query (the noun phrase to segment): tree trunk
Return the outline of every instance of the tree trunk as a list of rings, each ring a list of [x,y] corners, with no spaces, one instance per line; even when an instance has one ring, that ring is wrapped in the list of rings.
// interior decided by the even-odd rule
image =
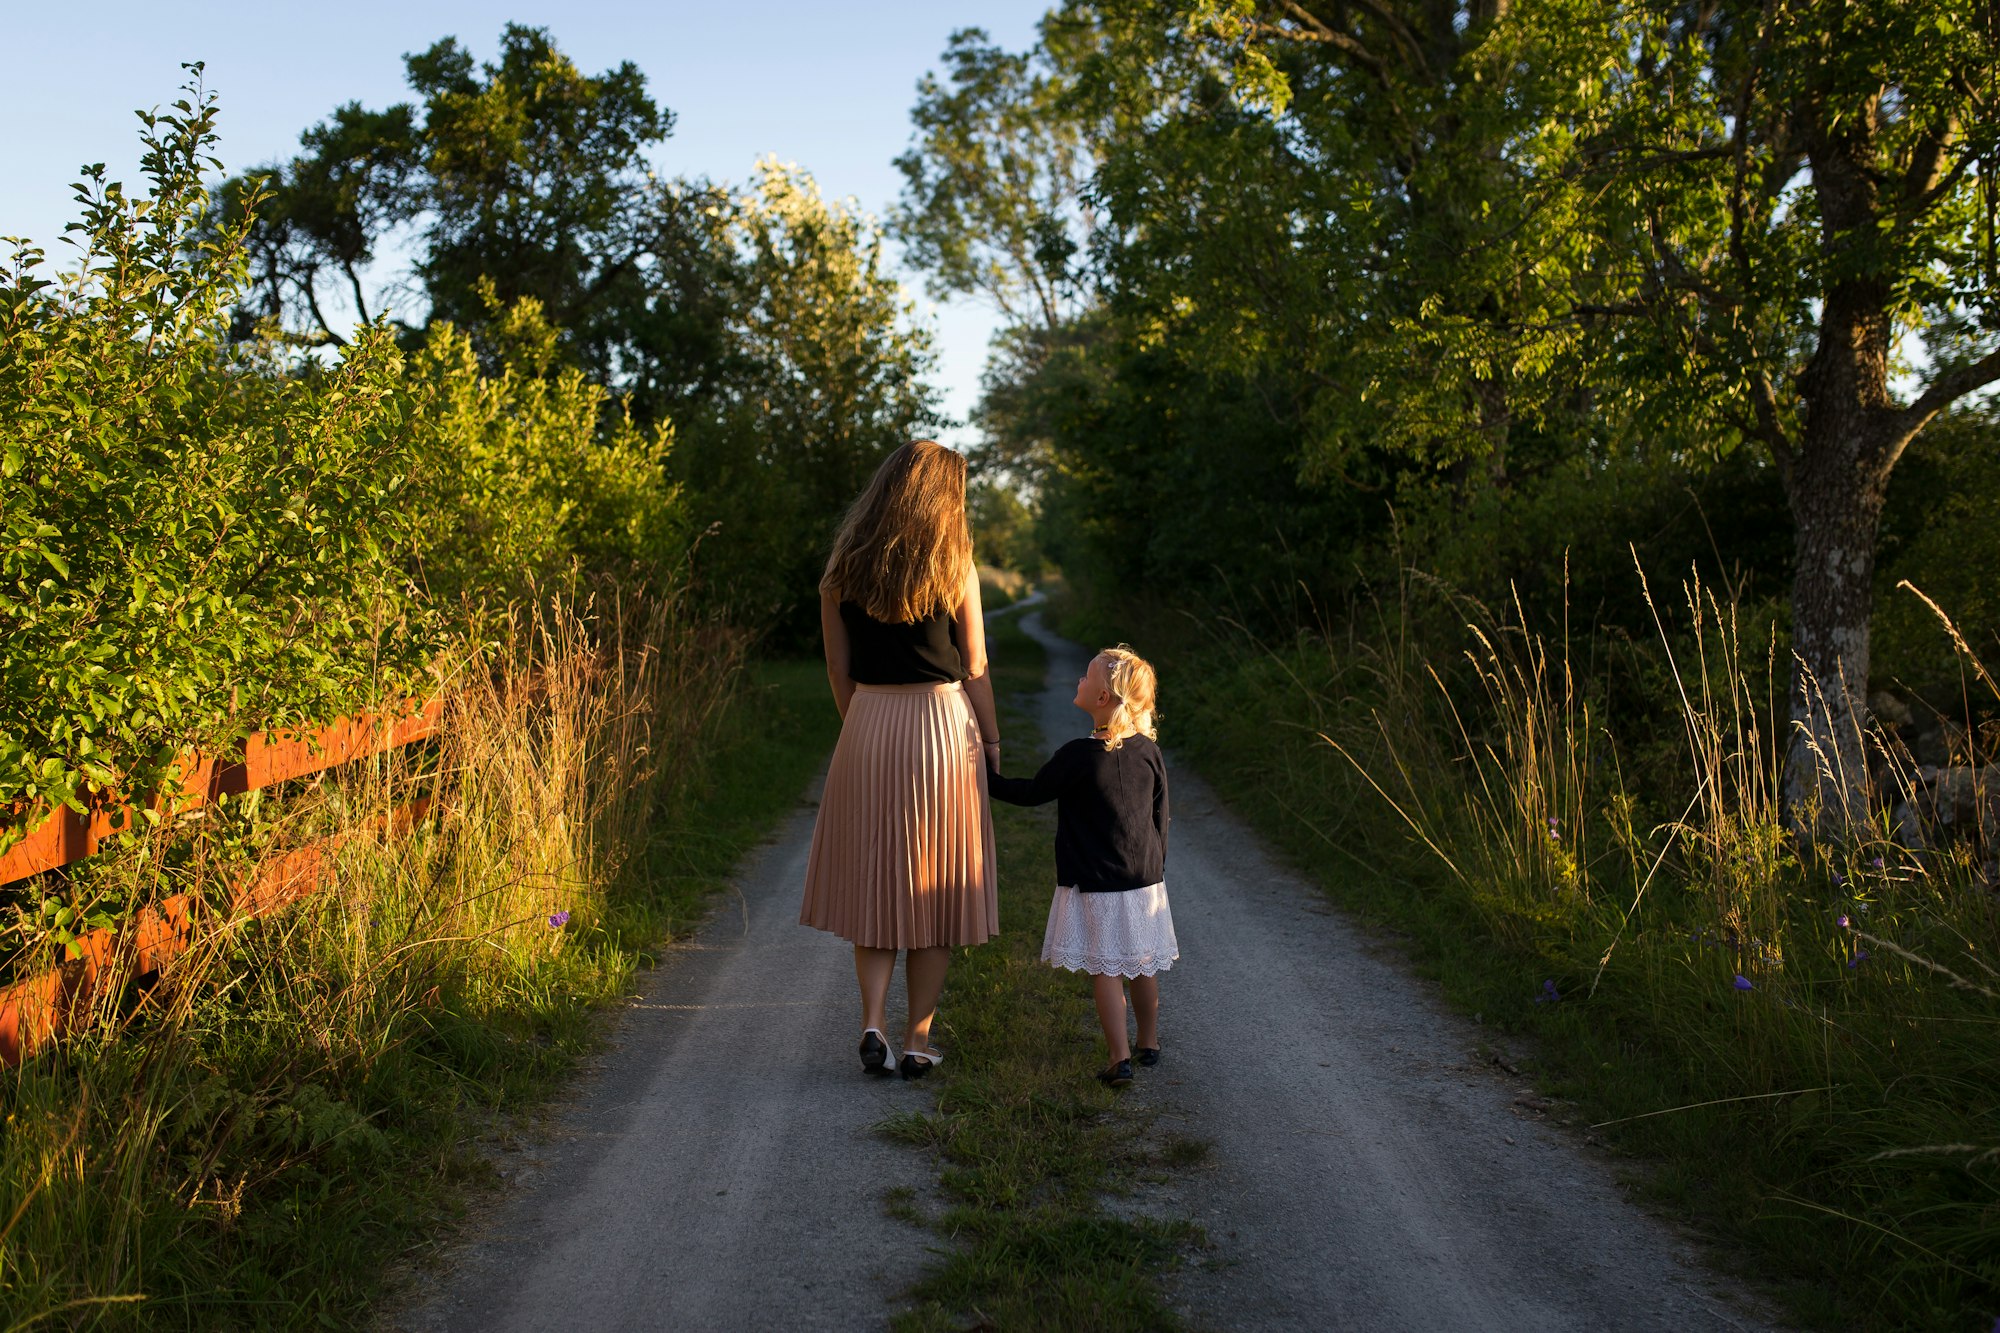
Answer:
[[[1786,489],[1796,524],[1790,740],[1783,788],[1787,821],[1808,836],[1836,836],[1866,820],[1871,797],[1865,746],[1873,582],[1879,522],[1890,472],[1911,430],[1888,388],[1892,290],[1885,276],[1856,255],[1874,233],[1884,207],[1874,161],[1875,108],[1836,122],[1825,107],[1809,100],[1800,114],[1822,222],[1820,246],[1828,277],[1813,356],[1796,382],[1805,411],[1797,450],[1785,462]]]
[[[1793,599],[1793,661],[1790,700],[1792,733],[1787,755],[1784,796],[1789,822],[1801,832],[1835,834],[1866,819],[1871,806],[1865,736],[1875,554],[1884,491],[1868,461],[1874,452],[1862,412],[1827,412],[1828,405],[1814,405],[1815,425],[1788,476],[1788,494],[1796,525]]]

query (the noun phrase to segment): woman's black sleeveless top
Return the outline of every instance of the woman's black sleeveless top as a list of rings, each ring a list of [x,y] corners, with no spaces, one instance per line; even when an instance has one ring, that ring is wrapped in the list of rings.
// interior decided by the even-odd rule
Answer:
[[[955,616],[942,609],[922,621],[891,624],[873,619],[856,602],[842,601],[838,608],[848,635],[850,653],[849,674],[857,684],[882,685],[962,682],[966,676],[956,636]]]

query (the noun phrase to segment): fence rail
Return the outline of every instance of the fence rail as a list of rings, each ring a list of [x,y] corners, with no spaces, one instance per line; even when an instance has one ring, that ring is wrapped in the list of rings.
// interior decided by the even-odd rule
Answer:
[[[245,793],[424,739],[436,733],[442,717],[443,699],[436,699],[409,713],[369,713],[339,719],[307,734],[255,732],[244,741],[242,758],[231,760],[189,752],[176,761],[174,814],[194,809],[224,795]],[[62,807],[0,857],[0,886],[93,856],[104,841],[131,827],[140,807],[116,793],[106,793],[81,813]],[[145,799],[144,806],[159,810],[165,799],[157,795]]]
[[[445,702],[439,697],[412,711],[367,713],[339,719],[308,733],[255,733],[245,741],[240,759],[188,753],[178,761],[172,797],[156,795],[136,800],[105,792],[83,813],[61,808],[0,857],[0,886],[68,865],[96,854],[105,842],[134,825],[143,808],[184,814],[224,795],[246,793],[411,744],[439,733]],[[0,988],[0,1063],[14,1066],[69,1029],[100,993],[162,968],[193,945],[203,917],[201,901],[180,893],[138,911],[123,928],[93,930],[77,941],[74,956],[59,966]],[[265,915],[316,890],[327,858],[341,841],[364,834],[403,831],[429,811],[428,797],[400,808],[361,828],[348,830],[278,857],[233,886],[227,920]]]

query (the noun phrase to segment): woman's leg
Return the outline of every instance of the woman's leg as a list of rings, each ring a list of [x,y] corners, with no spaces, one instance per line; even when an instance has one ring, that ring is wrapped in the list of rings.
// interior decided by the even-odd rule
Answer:
[[[1137,1026],[1137,1045],[1142,1048],[1159,1049],[1158,1028],[1159,996],[1156,976],[1139,976],[1130,981],[1131,1002]]]
[[[1123,978],[1115,974],[1109,975],[1092,974],[1093,989],[1097,1012],[1110,1054],[1109,1063],[1114,1065],[1120,1061],[1129,1059],[1131,1055],[1126,1023],[1126,1008],[1123,987]]]
[[[930,1046],[930,1029],[950,960],[950,948],[940,946],[908,950],[905,967],[908,999],[908,1028],[903,1049],[920,1053]]]
[[[897,951],[893,949],[872,948],[856,945],[854,951],[856,973],[861,992],[863,1029],[873,1028],[886,1034],[886,997],[893,975]]]

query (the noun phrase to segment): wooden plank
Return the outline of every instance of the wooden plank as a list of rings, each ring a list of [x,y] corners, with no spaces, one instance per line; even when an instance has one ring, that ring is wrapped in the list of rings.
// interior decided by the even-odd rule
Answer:
[[[175,813],[194,809],[224,794],[239,794],[320,772],[358,758],[391,750],[435,735],[441,722],[445,702],[437,697],[410,713],[368,713],[339,719],[309,733],[258,732],[245,739],[242,758],[230,762],[188,751],[175,764],[181,795],[175,804]],[[61,808],[0,857],[0,886],[87,858],[139,816],[135,804],[114,793],[104,793],[83,814]],[[156,795],[144,803],[157,810],[162,802]]]
[[[90,1005],[101,989],[120,989],[134,977],[163,969],[193,946],[202,914],[201,903],[190,895],[179,893],[141,911],[126,930],[99,929],[78,940],[80,956],[48,971],[0,989],[0,1065],[15,1066],[88,1017]],[[275,857],[232,886],[230,921],[263,916],[317,891],[336,848],[352,838],[380,834],[399,837],[436,808],[435,799],[427,795],[353,828]]]

